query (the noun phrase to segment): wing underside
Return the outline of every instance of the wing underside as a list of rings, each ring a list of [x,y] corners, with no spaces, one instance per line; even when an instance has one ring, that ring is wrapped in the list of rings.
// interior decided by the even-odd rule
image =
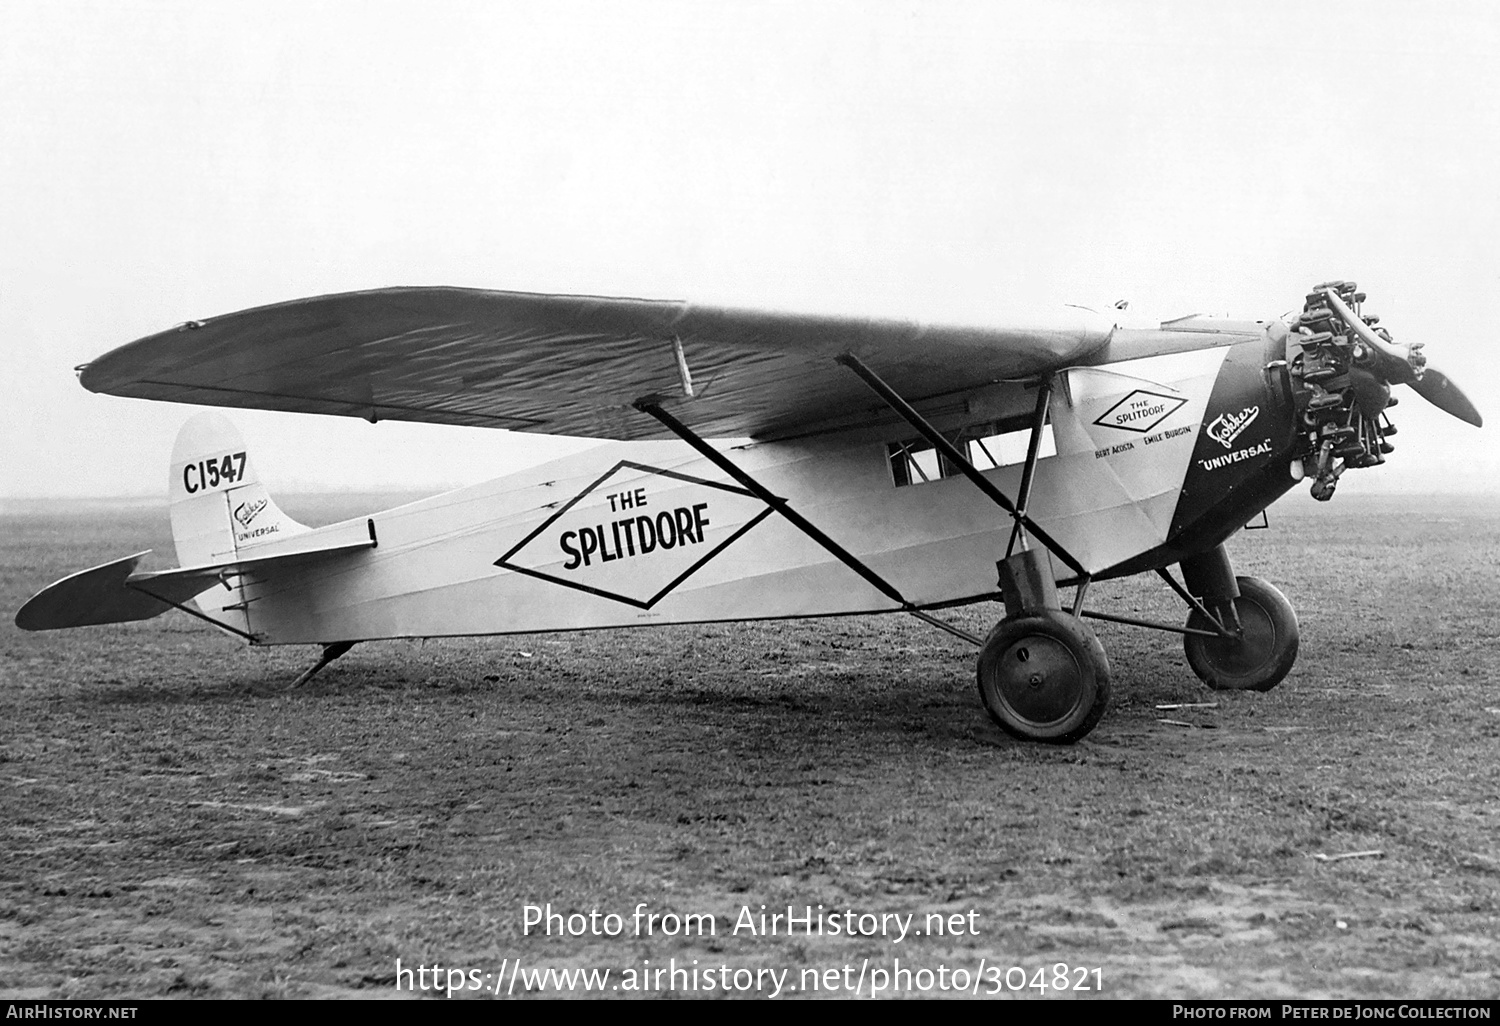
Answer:
[[[474,426],[618,439],[666,437],[662,426],[631,408],[639,399],[657,399],[703,436],[775,438],[880,417],[878,400],[832,358],[849,351],[919,401],[1049,371],[1083,359],[1109,342],[1112,322],[1082,308],[1062,307],[1042,317],[1012,318],[1005,327],[898,318],[885,319],[759,311],[661,301],[421,287],[339,294],[272,305],[180,326],[116,349],[83,368],[80,381],[92,391],[173,402]]]

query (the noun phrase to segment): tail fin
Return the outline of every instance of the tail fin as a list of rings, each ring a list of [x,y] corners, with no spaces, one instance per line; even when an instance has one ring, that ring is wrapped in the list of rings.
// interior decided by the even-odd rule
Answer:
[[[265,544],[312,531],[281,512],[259,479],[242,437],[230,422],[219,413],[207,412],[194,416],[181,429],[174,446],[169,480],[170,518],[180,569],[137,573],[136,568],[150,550],[73,574],[34,595],[16,614],[16,626],[31,631],[145,620],[190,601],[214,622],[254,641],[244,583],[246,575],[269,573],[295,565],[376,547],[374,520],[348,522],[348,530],[327,532],[291,546]]]
[[[233,560],[258,543],[280,539],[310,530],[281,512],[260,481],[254,463],[239,432],[227,418],[213,411],[197,414],[183,425],[174,444],[169,479],[170,516],[177,557],[182,567]]]

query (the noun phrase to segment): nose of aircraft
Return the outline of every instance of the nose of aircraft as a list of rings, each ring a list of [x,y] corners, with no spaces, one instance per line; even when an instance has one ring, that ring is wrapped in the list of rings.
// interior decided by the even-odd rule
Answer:
[[[1379,318],[1361,312],[1365,296],[1351,281],[1321,283],[1310,293],[1288,339],[1288,357],[1302,430],[1306,431],[1304,470],[1315,477],[1311,494],[1322,501],[1331,497],[1339,475],[1346,469],[1378,465],[1394,448],[1387,439],[1396,432],[1384,412],[1397,403],[1390,390],[1393,384],[1407,385],[1438,408],[1476,427],[1483,421],[1475,406],[1447,376],[1428,363],[1421,343],[1399,344],[1385,328],[1376,327]]]

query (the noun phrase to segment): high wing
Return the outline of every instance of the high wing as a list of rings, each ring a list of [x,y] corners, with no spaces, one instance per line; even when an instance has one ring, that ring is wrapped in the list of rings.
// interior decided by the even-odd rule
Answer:
[[[347,293],[274,304],[185,325],[126,344],[80,369],[82,385],[96,392],[173,402],[414,421],[630,440],[668,436],[660,424],[630,408],[641,398],[667,403],[702,436],[774,438],[883,418],[879,404],[856,377],[833,363],[834,356],[850,351],[917,402],[1077,363],[1107,345],[1114,322],[1081,307],[1058,307],[1056,313],[999,327],[961,321],[867,318],[714,307],[681,302],[416,286]]]

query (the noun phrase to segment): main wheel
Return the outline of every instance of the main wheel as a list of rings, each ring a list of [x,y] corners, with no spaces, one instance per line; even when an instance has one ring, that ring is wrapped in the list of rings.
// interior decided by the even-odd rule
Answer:
[[[986,641],[978,658],[977,673],[980,696],[989,715],[1004,730],[1017,738],[1061,744],[1073,743],[1089,733],[1104,714],[1109,698],[1109,666],[1104,650],[1093,632],[1078,619],[1061,611],[1045,610],[999,622]]]
[[[1299,644],[1299,630],[1294,608],[1278,589],[1260,578],[1236,577],[1241,596],[1234,603],[1243,631],[1242,637],[1235,639],[1186,634],[1184,644],[1187,661],[1197,676],[1212,689],[1269,691],[1285,677],[1295,662]],[[1188,618],[1187,627],[1202,630],[1214,629],[1195,609]]]

